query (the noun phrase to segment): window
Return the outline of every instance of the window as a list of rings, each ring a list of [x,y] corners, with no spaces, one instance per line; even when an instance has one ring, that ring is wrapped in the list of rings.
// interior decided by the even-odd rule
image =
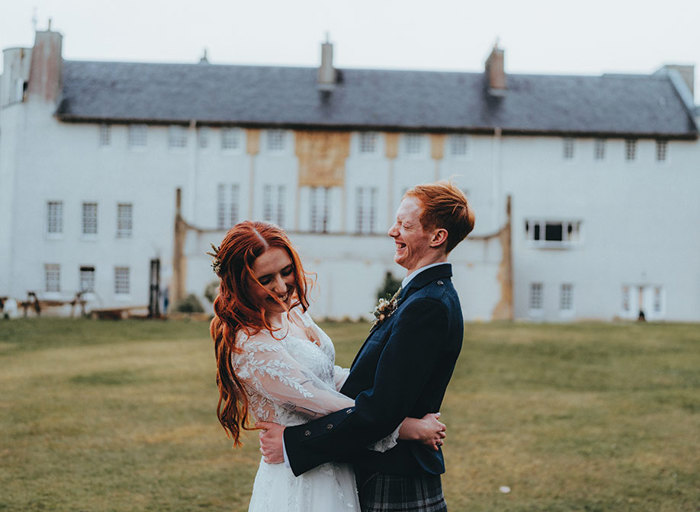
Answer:
[[[142,147],[146,145],[147,141],[147,126],[141,124],[139,125],[129,125],[128,134],[128,143],[130,147]]]
[[[455,156],[465,156],[468,154],[469,146],[469,141],[467,135],[451,135],[449,138],[449,149],[450,155]]]
[[[60,292],[60,264],[45,264],[45,292]]]
[[[529,309],[532,311],[541,311],[543,308],[543,283],[530,283]]]
[[[284,225],[284,214],[285,206],[284,202],[285,196],[285,185],[265,185],[263,188],[263,220],[274,223],[281,227]]]
[[[373,154],[377,152],[378,148],[378,144],[379,134],[375,132],[363,132],[359,134],[359,149],[360,153],[367,154]]]
[[[205,149],[209,147],[210,128],[206,127],[199,127],[197,134],[198,144],[201,149]]]
[[[47,204],[47,233],[53,235],[59,235],[63,233],[63,201],[49,201]]]
[[[603,160],[605,157],[606,143],[606,139],[595,139],[594,144],[594,160]]]
[[[632,161],[636,159],[637,139],[625,139],[625,159],[628,161]]]
[[[403,138],[404,142],[404,150],[406,154],[411,155],[419,155],[424,153],[425,147],[425,139],[424,135],[420,134],[405,134]]]
[[[310,230],[313,232],[320,232],[325,233],[328,231],[329,215],[329,205],[330,187],[310,187]]]
[[[168,132],[168,146],[171,148],[185,148],[187,145],[187,141],[188,129],[182,126],[174,125],[169,127]]]
[[[357,187],[356,192],[356,233],[374,233],[376,225],[376,213],[377,191],[377,187]]]
[[[239,184],[219,184],[217,188],[217,229],[228,229],[238,222],[239,214]]]
[[[128,238],[132,236],[133,222],[133,205],[130,203],[119,203],[117,206],[117,223],[116,238]]]
[[[82,231],[83,235],[97,235],[97,210],[98,206],[97,203],[91,202],[87,202],[82,204]]]
[[[631,298],[632,290],[630,286],[622,285],[622,303],[621,305],[623,313],[631,313]]]
[[[286,143],[286,132],[282,130],[269,130],[266,132],[267,150],[271,152],[279,152],[284,151]]]
[[[573,285],[569,283],[565,283],[561,285],[560,294],[560,312],[571,312],[573,309]]]
[[[103,147],[111,145],[111,125],[107,124],[101,124],[99,130],[99,146]]]
[[[79,291],[86,293],[93,293],[95,289],[95,270],[94,266],[81,266],[79,270]]]
[[[221,131],[221,150],[237,150],[241,149],[241,130],[234,128],[223,128]]]
[[[115,267],[114,272],[114,293],[117,295],[128,295],[130,292],[130,271],[129,267]]]
[[[574,138],[563,138],[563,159],[573,159],[574,155]]]
[[[668,147],[668,141],[664,140],[656,140],[656,160],[660,162],[666,161],[667,157]]]
[[[540,245],[548,247],[564,247],[580,241],[580,221],[554,221],[532,220],[525,220],[525,229],[526,239],[532,242],[536,245]]]
[[[652,307],[653,313],[657,314],[661,314],[663,311],[663,289],[659,286],[655,286],[653,289],[652,303]]]

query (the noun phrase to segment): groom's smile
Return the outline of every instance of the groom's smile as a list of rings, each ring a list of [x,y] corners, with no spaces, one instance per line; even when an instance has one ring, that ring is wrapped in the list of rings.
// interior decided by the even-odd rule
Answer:
[[[420,220],[423,210],[423,205],[418,199],[411,197],[405,197],[398,208],[395,222],[388,232],[395,242],[395,250],[394,261],[405,268],[410,273],[425,264],[424,260],[428,256],[430,243],[430,233],[424,230]]]

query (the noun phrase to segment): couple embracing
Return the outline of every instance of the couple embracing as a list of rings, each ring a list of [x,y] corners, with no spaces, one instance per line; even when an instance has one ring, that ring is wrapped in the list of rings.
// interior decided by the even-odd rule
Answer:
[[[215,252],[214,268],[221,281],[211,328],[217,363],[217,382],[220,394],[217,410],[219,420],[236,445],[250,415],[257,421],[263,457],[256,477],[249,510],[265,512],[404,511],[446,511],[440,478],[445,469],[441,446],[445,437],[445,426],[438,421],[440,407],[461,348],[463,333],[463,322],[459,300],[451,282],[451,268],[446,255],[473,230],[474,215],[463,193],[449,182],[415,186],[404,195],[389,233],[395,243],[394,260],[408,271],[401,288],[393,300],[384,304],[376,323],[349,370],[334,365],[334,344],[307,314],[306,278],[299,257],[282,230],[267,223],[243,222],[233,227]]]

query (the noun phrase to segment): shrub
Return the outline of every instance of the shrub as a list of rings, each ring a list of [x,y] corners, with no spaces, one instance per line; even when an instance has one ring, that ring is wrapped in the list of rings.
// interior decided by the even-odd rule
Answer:
[[[173,310],[178,312],[189,313],[195,313],[204,312],[201,302],[195,294],[190,294],[183,299],[175,303]]]
[[[391,272],[387,271],[383,282],[377,293],[377,299],[388,299],[392,297],[401,286],[402,280],[395,278]]]

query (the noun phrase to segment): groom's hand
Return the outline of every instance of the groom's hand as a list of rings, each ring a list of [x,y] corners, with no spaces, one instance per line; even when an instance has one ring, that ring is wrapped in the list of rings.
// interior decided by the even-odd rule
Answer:
[[[262,452],[264,461],[269,464],[279,464],[284,462],[283,437],[284,427],[276,423],[264,422],[257,422],[254,427],[260,429],[259,437],[260,439],[260,451]]]

